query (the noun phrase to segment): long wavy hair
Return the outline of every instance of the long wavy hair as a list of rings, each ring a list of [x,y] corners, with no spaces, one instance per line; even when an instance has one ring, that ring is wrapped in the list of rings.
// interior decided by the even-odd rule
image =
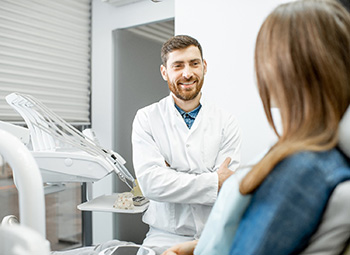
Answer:
[[[255,51],[255,68],[259,92],[268,121],[279,137],[277,142],[259,163],[255,165],[240,184],[240,193],[245,194],[252,193],[263,181],[279,162],[290,155],[302,151],[321,151],[328,150],[336,146],[338,142],[338,125],[350,102],[350,14],[335,0],[306,0],[288,3],[278,6],[265,20],[258,34]],[[271,113],[272,102],[280,109],[283,131],[282,135],[278,135]]]

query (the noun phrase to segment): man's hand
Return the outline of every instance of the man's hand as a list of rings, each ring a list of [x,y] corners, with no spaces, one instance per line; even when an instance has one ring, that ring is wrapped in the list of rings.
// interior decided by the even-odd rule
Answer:
[[[198,242],[198,240],[194,240],[194,241],[185,242],[174,246],[166,250],[162,255],[193,255],[193,252]]]
[[[229,169],[228,166],[231,160],[230,156],[229,158],[228,156],[223,163],[222,163],[217,172],[218,176],[219,183],[218,188],[218,190],[219,192],[225,180],[229,178],[234,172]]]

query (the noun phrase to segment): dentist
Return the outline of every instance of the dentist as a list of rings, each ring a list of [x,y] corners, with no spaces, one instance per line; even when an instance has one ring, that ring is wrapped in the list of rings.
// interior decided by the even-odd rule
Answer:
[[[161,51],[162,63],[160,69],[162,77],[167,83],[171,94],[160,101],[139,110],[134,118],[132,137],[134,169],[143,194],[150,200],[150,205],[143,217],[143,221],[151,227],[142,245],[150,247],[160,254],[167,248],[181,242],[195,240],[199,238],[222,184],[238,167],[240,159],[241,138],[237,120],[227,112],[206,101],[201,91],[207,69],[207,64],[203,57],[202,48],[198,41],[190,36],[179,35],[169,39],[163,46]]]

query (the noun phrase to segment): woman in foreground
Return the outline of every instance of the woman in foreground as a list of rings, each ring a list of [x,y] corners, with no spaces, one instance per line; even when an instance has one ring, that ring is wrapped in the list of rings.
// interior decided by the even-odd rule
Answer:
[[[241,181],[239,189],[242,195],[251,194],[252,198],[240,221],[231,245],[229,254],[299,254],[306,248],[311,237],[318,228],[328,201],[337,184],[350,179],[349,159],[337,148],[339,123],[350,103],[350,14],[334,0],[305,0],[279,5],[265,20],[257,37],[255,53],[255,67],[259,92],[267,118],[273,129],[277,132],[271,113],[271,105],[277,106],[280,111],[283,129],[277,142],[264,157]],[[167,250],[163,255],[172,255],[202,254],[195,249],[197,245],[204,246],[200,240],[177,245]],[[210,230],[204,229],[203,234]]]

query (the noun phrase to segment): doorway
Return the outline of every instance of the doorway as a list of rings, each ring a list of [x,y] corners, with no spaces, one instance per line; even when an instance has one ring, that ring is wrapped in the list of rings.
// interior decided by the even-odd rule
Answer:
[[[158,101],[169,94],[168,86],[161,76],[160,71],[161,60],[160,53],[162,45],[169,38],[174,35],[174,19],[125,29],[118,29],[113,32],[114,46],[114,150],[118,152],[126,161],[125,167],[135,176],[132,163],[132,154],[131,139],[132,123],[138,109]],[[143,240],[148,230],[148,226],[142,222],[142,214],[114,214],[114,238],[120,240],[129,241],[140,244]],[[114,192],[124,192],[129,188],[116,178]]]

